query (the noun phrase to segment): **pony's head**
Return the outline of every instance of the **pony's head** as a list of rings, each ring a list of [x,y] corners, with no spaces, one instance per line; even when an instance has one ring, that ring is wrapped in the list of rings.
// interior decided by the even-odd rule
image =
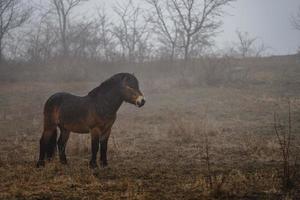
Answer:
[[[114,92],[117,92],[124,101],[135,105],[139,107],[142,107],[145,103],[145,99],[139,88],[138,80],[136,78],[133,74],[125,73],[118,73],[120,74],[116,74],[102,83],[99,87],[95,88],[91,91],[90,91],[88,95],[92,97],[96,97],[108,94],[109,92],[111,98],[115,97],[116,93]],[[110,92],[115,91],[112,93]]]
[[[139,84],[137,78],[132,74],[127,73],[123,73],[122,75],[121,86],[121,93],[124,100],[124,101],[135,105],[139,107],[141,107],[146,103],[144,95],[142,93],[139,88]]]

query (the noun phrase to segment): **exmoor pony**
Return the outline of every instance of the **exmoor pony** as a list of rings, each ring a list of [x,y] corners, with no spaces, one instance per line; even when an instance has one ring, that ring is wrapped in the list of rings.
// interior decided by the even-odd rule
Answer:
[[[67,93],[54,93],[46,102],[44,108],[44,127],[40,142],[40,152],[39,159],[36,167],[45,166],[45,156],[49,161],[53,157],[58,145],[59,160],[62,164],[66,164],[67,160],[65,152],[66,145],[70,134],[70,132],[81,133],[91,133],[91,142],[92,156],[89,164],[91,168],[97,168],[96,156],[100,146],[100,160],[101,166],[105,167],[107,164],[107,145],[112,126],[116,119],[116,113],[124,101],[135,105],[141,108],[145,103],[145,99],[139,88],[138,80],[133,74],[125,73],[120,73],[113,76],[102,83],[91,91],[85,96],[77,96]],[[57,127],[60,131],[60,135],[57,141]]]

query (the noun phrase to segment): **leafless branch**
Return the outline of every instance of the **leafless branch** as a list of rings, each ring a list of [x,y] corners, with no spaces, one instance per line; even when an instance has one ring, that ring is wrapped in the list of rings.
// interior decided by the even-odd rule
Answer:
[[[24,6],[20,0],[1,0],[0,3],[0,62],[2,61],[3,57],[3,38],[10,33],[10,31],[21,26],[30,18],[32,11],[31,7],[24,8]]]

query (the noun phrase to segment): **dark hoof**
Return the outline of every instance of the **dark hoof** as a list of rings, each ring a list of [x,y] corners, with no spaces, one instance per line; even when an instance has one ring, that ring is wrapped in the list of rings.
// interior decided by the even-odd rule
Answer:
[[[67,165],[68,163],[66,159],[62,159],[61,161],[60,159],[60,163],[64,165]]]
[[[100,164],[102,168],[108,167],[106,166],[108,165],[107,162],[101,162],[101,164]]]
[[[92,170],[93,169],[98,168],[98,166],[96,162],[92,161],[90,161],[89,166]]]
[[[36,165],[37,168],[42,167],[46,166],[45,165],[45,161],[41,160],[39,160]]]

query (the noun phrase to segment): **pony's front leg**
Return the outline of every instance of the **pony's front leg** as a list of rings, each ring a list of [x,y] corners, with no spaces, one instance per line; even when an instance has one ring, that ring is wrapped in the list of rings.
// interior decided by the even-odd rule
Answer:
[[[114,120],[112,120],[112,124],[111,122],[107,127],[106,130],[103,131],[100,137],[100,146],[101,144],[100,151],[100,162],[102,167],[106,167],[107,165],[107,145],[108,139],[110,135],[111,131],[111,128],[114,122]]]
[[[100,130],[97,128],[95,128],[91,130],[91,140],[92,152],[92,156],[89,164],[90,166],[90,168],[95,168],[99,167],[97,165],[96,159],[98,150],[99,150],[99,146]]]
[[[100,140],[100,163],[102,167],[106,167],[107,165],[107,148],[108,138],[104,138],[106,139]]]

